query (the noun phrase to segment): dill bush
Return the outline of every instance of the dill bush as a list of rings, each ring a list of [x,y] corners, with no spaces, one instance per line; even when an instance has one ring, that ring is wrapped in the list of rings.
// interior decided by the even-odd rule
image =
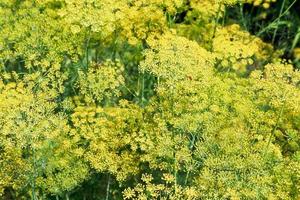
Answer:
[[[81,0],[1,0],[0,5],[0,199],[30,199],[35,200],[50,199],[106,199],[169,199],[173,200],[220,199],[255,199],[300,199],[300,30],[299,1],[292,0]]]

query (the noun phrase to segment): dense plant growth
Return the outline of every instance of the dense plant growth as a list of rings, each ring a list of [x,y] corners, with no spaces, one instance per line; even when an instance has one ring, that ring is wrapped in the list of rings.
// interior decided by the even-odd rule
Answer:
[[[49,199],[107,199],[185,199],[189,200],[204,199],[256,199],[300,199],[300,2],[296,0],[94,0],[0,0],[0,199],[30,199],[34,200]]]

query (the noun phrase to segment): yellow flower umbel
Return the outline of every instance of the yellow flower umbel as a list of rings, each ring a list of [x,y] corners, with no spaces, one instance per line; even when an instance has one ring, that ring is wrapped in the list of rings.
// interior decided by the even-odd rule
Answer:
[[[81,71],[79,73],[78,87],[80,95],[84,98],[84,101],[88,104],[95,103],[102,104],[100,103],[108,104],[112,102],[114,97],[118,97],[120,94],[120,88],[124,83],[124,79],[122,75],[123,73],[123,65],[119,62],[115,62],[108,60],[102,64],[92,63],[87,72]]]
[[[257,7],[260,6],[264,8],[265,9],[269,9],[271,4],[276,2],[276,0],[245,0],[245,3],[253,4],[252,5]]]
[[[141,137],[139,130],[142,125],[142,114],[141,109],[134,105],[130,105],[126,102],[123,102],[121,107],[109,107],[105,108],[97,107],[77,107],[72,115],[72,122],[74,125],[74,129],[81,138],[88,142],[88,145],[85,150],[85,160],[90,163],[93,169],[101,173],[108,172],[116,177],[118,181],[124,181],[131,175],[136,174],[139,170],[138,166],[139,164],[139,155],[136,146],[139,142],[138,141]]]
[[[41,197],[47,194],[60,194],[75,187],[87,177],[88,173],[88,168],[81,159],[83,151],[76,144],[78,138],[70,133],[70,128],[67,124],[67,121],[64,114],[54,112],[56,105],[53,99],[49,99],[47,93],[39,92],[34,92],[20,81],[4,84],[1,80],[0,85],[0,128],[1,132],[0,137],[0,163],[1,167],[0,174],[0,192],[11,187],[15,191],[20,191],[25,190],[25,196],[29,195],[33,198]]]
[[[211,70],[214,63],[214,56],[210,53],[201,47],[195,42],[182,37],[167,33],[159,39],[152,38],[147,41],[150,47],[151,48],[144,51],[145,59],[140,65],[140,70],[144,72],[148,72],[158,77],[163,80],[170,80],[175,81],[179,80],[196,79],[201,76],[205,73],[210,73]]]
[[[272,46],[263,42],[262,40],[257,37],[251,35],[248,32],[241,30],[240,26],[236,24],[224,27],[218,29],[215,37],[213,40],[213,45],[212,49],[215,54],[220,62],[221,67],[228,68],[238,71],[243,72],[247,70],[247,67],[257,68],[261,66],[265,62],[271,60],[274,56],[274,51]]]

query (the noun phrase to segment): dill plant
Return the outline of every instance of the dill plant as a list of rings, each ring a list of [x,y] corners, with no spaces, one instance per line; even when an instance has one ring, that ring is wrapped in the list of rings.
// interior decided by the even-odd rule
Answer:
[[[277,1],[261,0],[109,0],[2,0],[0,7],[0,199],[159,199],[300,199],[300,114],[299,29],[298,2],[291,0]]]

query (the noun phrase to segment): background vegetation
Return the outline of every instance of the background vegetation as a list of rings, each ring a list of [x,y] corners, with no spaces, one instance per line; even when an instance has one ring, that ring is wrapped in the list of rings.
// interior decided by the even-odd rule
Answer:
[[[293,0],[0,0],[0,199],[66,200],[131,199],[232,199],[300,199],[300,14],[300,1]]]

